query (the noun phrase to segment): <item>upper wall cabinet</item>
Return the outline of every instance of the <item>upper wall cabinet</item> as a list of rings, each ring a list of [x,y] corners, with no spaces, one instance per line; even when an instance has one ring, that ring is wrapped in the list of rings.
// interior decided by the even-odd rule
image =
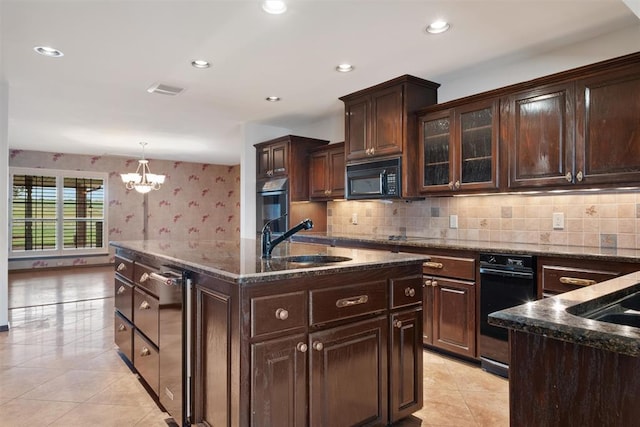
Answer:
[[[262,181],[273,178],[287,176],[289,180],[289,191],[290,201],[307,201],[309,196],[309,151],[314,148],[326,145],[329,141],[290,135],[256,144],[256,165],[257,181]]]
[[[345,160],[344,143],[336,143],[318,149],[314,149],[310,154],[309,189],[309,200],[331,200],[344,198],[345,191]]]
[[[490,190],[497,188],[497,146],[499,126],[498,99],[489,99],[452,106],[439,110],[430,109],[419,117],[419,159],[420,192],[427,193]]]
[[[578,80],[576,84],[576,182],[581,181],[586,185],[609,183],[640,183],[640,62],[613,71]]]
[[[417,196],[417,183],[413,172],[417,167],[417,148],[415,142],[417,135],[417,129],[414,113],[419,109],[436,103],[439,84],[407,75],[374,86],[339,98],[345,103],[345,154],[347,163],[358,162],[373,158],[396,156],[402,156],[403,180],[403,197]]]
[[[508,142],[509,174],[509,188],[515,188],[537,186],[562,185],[573,182],[574,174],[574,113],[575,109],[573,83],[569,82],[541,87],[516,93],[502,99],[502,134]]]

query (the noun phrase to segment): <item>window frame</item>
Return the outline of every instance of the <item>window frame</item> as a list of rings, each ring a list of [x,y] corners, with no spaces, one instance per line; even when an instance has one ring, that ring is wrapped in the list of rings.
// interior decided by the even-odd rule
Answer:
[[[63,257],[78,257],[90,255],[106,255],[108,251],[108,191],[109,177],[108,173],[71,170],[17,167],[10,167],[8,184],[9,200],[8,243],[9,259],[33,259]],[[13,251],[13,204],[14,200],[13,193],[14,175],[26,175],[55,177],[56,183],[56,216],[55,220],[56,228],[56,249],[44,249]],[[64,178],[73,178],[96,179],[102,180],[104,184],[102,246],[94,248],[64,248],[64,226],[65,222],[64,211]]]

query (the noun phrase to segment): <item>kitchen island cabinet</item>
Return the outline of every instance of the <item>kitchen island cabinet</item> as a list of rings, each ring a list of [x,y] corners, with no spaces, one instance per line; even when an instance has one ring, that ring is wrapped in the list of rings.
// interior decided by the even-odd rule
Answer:
[[[425,256],[291,243],[284,243],[275,248],[273,260],[262,260],[256,254],[256,243],[252,241],[250,250],[233,243],[123,242],[111,243],[130,254],[133,261],[155,259],[152,264],[183,268],[190,280],[189,298],[193,303],[190,317],[189,362],[185,368],[190,379],[188,411],[190,424],[225,426],[315,426],[388,425],[409,415],[422,407],[422,348],[420,344],[422,317],[421,269]],[[303,264],[287,261],[287,256],[305,254],[347,256],[350,260],[329,265]],[[159,359],[166,357],[160,338]]]

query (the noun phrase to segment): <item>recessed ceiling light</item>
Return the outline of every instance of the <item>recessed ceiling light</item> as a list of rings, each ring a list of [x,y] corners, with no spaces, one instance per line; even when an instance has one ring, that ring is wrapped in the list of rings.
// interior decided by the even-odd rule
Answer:
[[[438,20],[433,22],[426,27],[426,31],[431,34],[437,34],[442,33],[450,29],[450,24],[447,22],[443,20]]]
[[[201,69],[205,69],[210,67],[210,63],[208,61],[204,60],[193,60],[191,63],[191,65],[195,68]]]
[[[61,52],[61,51],[51,47],[43,46],[36,46],[35,48],[34,46],[34,51],[44,56],[51,57],[61,57],[65,55]]]
[[[264,0],[262,6],[263,10],[268,13],[273,14],[280,14],[284,13],[287,9],[286,2],[279,0]]]
[[[354,70],[354,67],[350,64],[343,63],[345,64],[341,64],[336,67],[336,71],[346,73]]]
[[[266,101],[273,102],[277,102],[281,100],[281,98],[277,96],[270,96],[264,99],[268,100]]]

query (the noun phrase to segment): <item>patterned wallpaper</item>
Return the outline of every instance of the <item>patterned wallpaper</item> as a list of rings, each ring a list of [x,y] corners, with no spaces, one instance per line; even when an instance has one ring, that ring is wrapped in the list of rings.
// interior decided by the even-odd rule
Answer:
[[[238,240],[240,236],[240,165],[229,166],[157,160],[149,159],[151,172],[166,175],[165,183],[160,190],[150,192],[146,196],[124,187],[119,173],[135,171],[138,159],[109,156],[93,156],[32,151],[10,150],[9,167],[22,167],[103,172],[109,173],[107,194],[108,204],[108,240],[138,240],[142,239],[177,240]],[[108,255],[67,258],[47,258],[9,261],[9,270],[49,267],[112,263],[114,252],[110,247]]]

